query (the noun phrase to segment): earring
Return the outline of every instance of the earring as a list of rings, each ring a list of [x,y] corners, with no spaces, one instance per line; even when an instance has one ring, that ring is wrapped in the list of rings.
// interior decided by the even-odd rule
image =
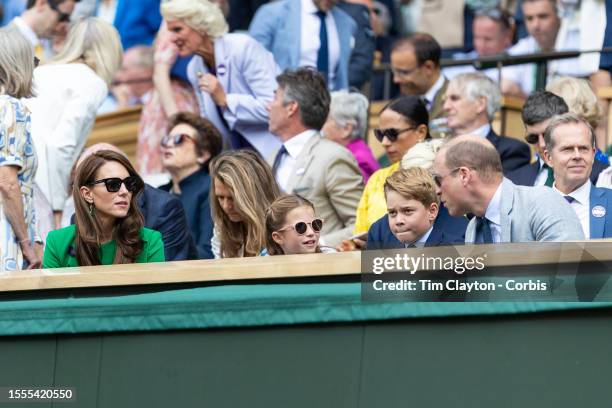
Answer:
[[[89,203],[88,211],[91,218],[92,217],[94,216],[94,208],[93,203]]]

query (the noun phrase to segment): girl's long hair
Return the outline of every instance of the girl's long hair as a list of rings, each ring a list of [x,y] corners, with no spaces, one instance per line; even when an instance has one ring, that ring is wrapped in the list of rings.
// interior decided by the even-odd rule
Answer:
[[[280,192],[269,165],[255,152],[247,150],[237,150],[224,153],[211,160],[210,171],[212,183],[210,196],[212,213],[221,243],[221,251],[222,257],[241,257],[240,251],[243,250],[242,256],[257,256],[265,246],[265,212],[269,205],[279,196]],[[241,216],[243,221],[233,223],[223,210],[218,201],[214,183],[215,178],[232,191],[235,211]]]
[[[122,164],[130,175],[139,177],[127,158],[116,152],[108,150],[100,150],[90,155],[78,166],[73,189],[73,197],[75,205],[76,221],[76,258],[80,266],[100,265],[99,252],[102,236],[102,228],[94,210],[90,214],[89,203],[85,200],[80,191],[80,187],[85,186],[90,187],[95,180],[98,169],[111,160]],[[140,188],[132,194],[128,212],[126,217],[117,219],[112,234],[112,238],[117,244],[116,254],[113,263],[116,264],[133,263],[144,247],[140,235],[140,231],[144,225],[144,218],[137,204],[137,198],[144,188],[144,184],[141,179]]]

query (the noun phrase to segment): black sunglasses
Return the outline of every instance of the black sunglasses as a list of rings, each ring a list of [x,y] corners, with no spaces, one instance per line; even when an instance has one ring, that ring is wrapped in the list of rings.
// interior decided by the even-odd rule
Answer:
[[[70,14],[63,12],[59,9],[57,4],[55,4],[53,0],[48,2],[49,5],[51,9],[58,13],[59,17],[59,22],[61,23],[70,21]]]
[[[525,136],[525,141],[529,144],[536,144],[539,142],[539,138],[540,134],[534,133],[530,133]]]
[[[140,190],[142,187],[142,182],[140,177],[134,175],[124,178],[123,180],[117,177],[103,179],[95,181],[89,184],[92,185],[104,183],[106,188],[108,192],[116,192],[120,190],[122,184],[124,184],[126,188],[129,192],[134,192]]]
[[[162,137],[161,142],[161,146],[164,147],[168,147],[169,141],[172,140],[174,146],[178,146],[182,144],[185,140],[191,140],[195,142],[195,139],[191,136],[187,134],[183,133],[179,133],[181,134],[170,135],[166,135]]]
[[[412,130],[416,129],[416,127],[410,127],[403,129],[398,129],[394,128],[382,129],[377,128],[373,129],[374,134],[377,140],[382,143],[384,136],[388,138],[391,143],[395,142],[401,133]]]
[[[450,172],[443,176],[436,174],[431,173],[433,179],[437,187],[440,188],[442,184],[443,179],[448,176],[451,175],[461,169],[458,167],[454,169],[450,171]]]
[[[314,232],[320,232],[322,228],[323,223],[323,219],[314,219],[311,223],[302,222],[298,222],[293,226],[289,226],[278,230],[278,232],[282,231],[288,228],[293,229],[300,235],[306,234],[309,224]]]

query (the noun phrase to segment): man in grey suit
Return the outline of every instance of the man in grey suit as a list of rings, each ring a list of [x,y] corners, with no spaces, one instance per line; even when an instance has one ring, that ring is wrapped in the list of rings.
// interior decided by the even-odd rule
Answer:
[[[324,220],[321,240],[323,245],[335,245],[350,237],[355,223],[357,206],[363,191],[363,179],[357,163],[351,152],[341,145],[321,137],[319,133],[329,113],[330,96],[323,77],[313,69],[301,68],[294,70],[287,70],[277,77],[278,86],[274,99],[269,105],[269,130],[284,142],[273,161],[273,171],[281,189],[288,193],[297,193],[314,203],[316,215]]]
[[[471,213],[475,215],[468,225],[465,238],[467,243],[501,243],[539,241],[565,241],[584,240],[584,235],[578,218],[568,203],[558,194],[546,187],[536,187],[516,186],[509,180],[503,177],[501,161],[495,148],[488,140],[473,135],[457,136],[442,147],[436,156],[433,168],[438,193],[450,214],[454,216]]]

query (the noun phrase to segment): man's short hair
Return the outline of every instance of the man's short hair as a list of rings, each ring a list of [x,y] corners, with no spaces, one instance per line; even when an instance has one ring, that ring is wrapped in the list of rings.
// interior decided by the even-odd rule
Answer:
[[[302,122],[305,126],[311,129],[320,130],[323,126],[328,116],[330,104],[330,94],[328,90],[323,76],[315,70],[309,67],[301,67],[295,70],[287,69],[283,73],[276,77],[279,87],[283,89],[285,104],[293,101],[297,102]]]
[[[453,170],[462,167],[467,167],[479,173],[481,179],[487,181],[492,180],[497,176],[503,175],[503,170],[500,156],[494,146],[485,140],[481,141],[473,140],[463,140],[456,142],[451,141],[445,149],[445,164],[448,169]]]
[[[433,62],[436,67],[438,67],[440,63],[441,53],[441,47],[434,37],[426,33],[413,33],[407,37],[397,40],[392,47],[392,52],[404,49],[405,48],[411,48],[413,49],[419,66],[429,60]]]
[[[450,81],[458,86],[458,87],[467,98],[472,101],[482,97],[486,98],[486,111],[489,122],[493,121],[495,117],[495,114],[501,105],[501,93],[497,84],[483,73],[477,72],[471,72],[458,75]]]
[[[562,98],[548,91],[536,91],[527,98],[524,104],[522,114],[522,118],[525,125],[532,126],[549,119],[555,116],[567,113],[569,110],[568,106]]]
[[[427,209],[431,203],[439,204],[439,198],[436,192],[436,185],[429,171],[419,167],[412,167],[407,169],[400,169],[391,174],[386,180],[384,186],[385,197],[389,191],[395,191],[407,200],[415,200],[424,205]]]
[[[61,4],[67,0],[47,0],[48,4],[49,2],[51,6],[57,6]],[[26,5],[26,9],[29,9],[35,6],[37,0],[28,0]],[[79,2],[81,0],[75,0],[75,2]]]
[[[553,138],[553,133],[558,127],[569,124],[581,124],[585,126],[588,130],[591,138],[591,146],[594,147],[596,146],[596,142],[595,133],[588,121],[581,117],[573,113],[566,113],[561,115],[555,116],[548,125],[544,133],[544,138],[547,150],[551,152],[555,145],[555,142]]]

